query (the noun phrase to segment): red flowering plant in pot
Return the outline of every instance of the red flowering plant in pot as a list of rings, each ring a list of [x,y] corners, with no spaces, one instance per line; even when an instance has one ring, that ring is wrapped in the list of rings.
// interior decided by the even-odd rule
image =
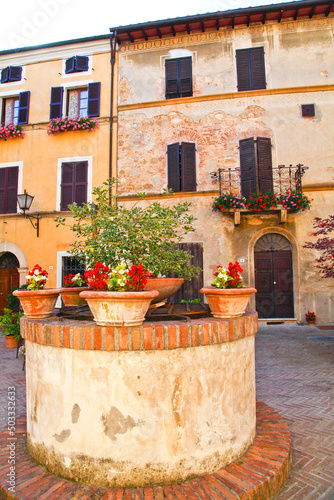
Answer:
[[[204,294],[207,300],[213,316],[217,318],[234,318],[243,315],[245,311],[251,295],[256,292],[256,289],[243,286],[243,278],[240,276],[243,270],[237,260],[234,264],[230,261],[228,269],[221,265],[217,266],[217,270],[214,274],[215,278],[210,286],[204,287],[199,291]]]
[[[157,290],[144,290],[147,280],[147,271],[141,264],[129,266],[125,263],[120,264],[111,270],[105,263],[98,262],[93,269],[87,270],[85,273],[86,280],[91,290],[85,291],[80,293],[81,297],[86,299],[96,323],[101,326],[136,326],[142,324],[152,299],[158,295]]]
[[[86,281],[83,275],[79,273],[75,274],[70,273],[64,277],[64,287],[60,289],[60,294],[63,301],[65,307],[79,306],[86,305],[86,300],[79,296],[81,291],[88,290],[88,285],[87,287]]]
[[[48,277],[47,271],[42,269],[37,263],[32,270],[28,272],[26,279],[27,289],[21,289],[13,291],[13,295],[18,297],[20,301],[25,315],[30,318],[39,319],[50,317],[52,315],[59,293],[59,289],[45,289],[44,287],[47,281]]]
[[[305,317],[308,324],[313,325],[315,324],[316,320],[316,316],[315,312],[307,311],[309,312],[305,313]]]

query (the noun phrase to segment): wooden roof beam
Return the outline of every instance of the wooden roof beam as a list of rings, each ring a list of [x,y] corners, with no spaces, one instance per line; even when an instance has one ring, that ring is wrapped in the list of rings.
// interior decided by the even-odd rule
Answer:
[[[294,20],[296,20],[298,15],[299,9],[297,8],[293,17]]]
[[[313,6],[309,15],[310,20],[313,16],[315,11],[315,6]]]
[[[264,26],[266,18],[266,13],[263,14],[262,23]]]
[[[127,34],[131,42],[134,43],[134,39],[130,31],[128,31]]]
[[[162,34],[158,26],[157,29],[158,35],[160,39],[162,38]]]
[[[325,13],[325,17],[328,17],[329,13],[330,14],[332,6],[333,6],[333,2],[331,2],[328,7],[328,8]]]
[[[283,12],[283,10],[281,10],[278,18],[278,23],[280,23],[282,18]]]
[[[176,32],[173,23],[171,26],[173,36],[175,37],[176,36]]]
[[[204,23],[205,22],[201,21],[201,29],[203,33],[205,30]]]
[[[190,33],[190,29],[188,21],[186,24],[186,29],[189,36]]]
[[[145,40],[147,41],[148,40],[148,36],[144,30],[142,30],[143,35]]]

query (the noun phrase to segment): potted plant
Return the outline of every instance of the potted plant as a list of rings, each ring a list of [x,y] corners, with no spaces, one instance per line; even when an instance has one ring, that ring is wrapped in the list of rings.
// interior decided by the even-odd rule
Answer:
[[[316,316],[315,312],[308,311],[305,315],[306,320],[309,325],[315,325],[316,320]]]
[[[97,324],[101,326],[137,326],[142,324],[152,299],[158,295],[158,291],[152,290],[148,291],[144,290],[147,272],[141,264],[128,267],[125,263],[119,264],[113,269],[100,262],[96,262],[94,269],[85,271],[85,278],[91,290],[81,292],[80,296],[86,299],[92,313]]]
[[[146,197],[145,193],[138,193],[138,200],[127,206],[120,204],[118,195],[112,194],[116,180],[112,179],[93,189],[94,203],[87,203],[79,207],[75,204],[69,206],[74,222],[70,227],[76,234],[76,239],[72,246],[71,253],[88,268],[93,268],[96,262],[108,263],[109,268],[113,269],[121,262],[125,262],[128,266],[141,264],[144,269],[149,269],[150,275],[147,279],[146,289],[170,288],[170,293],[174,293],[182,284],[184,279],[190,279],[199,273],[200,269],[190,265],[191,254],[177,247],[187,234],[194,231],[193,223],[195,219],[189,212],[190,204],[186,202],[171,206],[164,206],[157,201],[149,202]],[[58,216],[55,220],[58,225],[65,225],[66,219]],[[171,195],[170,191],[165,191],[164,195]],[[172,275],[178,278],[165,278]],[[160,295],[157,300],[163,300]]]
[[[63,301],[65,307],[86,305],[86,300],[79,295],[81,291],[88,290],[85,279],[83,275],[79,273],[75,274],[70,273],[64,277],[64,287],[60,289],[60,294]]]
[[[4,327],[1,332],[5,337],[6,345],[7,348],[17,348],[18,341],[21,337],[20,332],[20,318],[24,313],[15,312],[8,308],[4,308],[4,314],[0,318],[0,326]]]
[[[213,316],[217,318],[234,318],[243,315],[251,295],[256,292],[256,288],[244,287],[243,284],[243,280],[240,274],[243,270],[238,262],[234,263],[230,262],[227,270],[222,266],[217,266],[217,270],[214,274],[215,278],[211,285],[201,289],[200,292],[204,294],[207,300]]]
[[[55,304],[59,295],[59,289],[44,289],[44,285],[46,284],[48,277],[48,273],[37,264],[36,264],[32,270],[28,272],[26,284],[28,285],[26,290],[14,290],[13,295],[19,298],[25,315],[29,318],[38,319],[46,318],[51,316],[53,312]]]

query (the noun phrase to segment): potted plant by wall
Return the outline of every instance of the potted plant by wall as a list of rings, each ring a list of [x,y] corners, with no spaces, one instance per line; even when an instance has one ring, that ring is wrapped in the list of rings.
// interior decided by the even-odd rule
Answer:
[[[17,348],[18,341],[21,337],[20,332],[20,317],[24,314],[22,313],[16,312],[8,308],[4,308],[4,314],[0,318],[0,326],[3,326],[1,334],[5,336],[6,348]]]
[[[87,304],[86,300],[78,295],[83,291],[88,290],[85,279],[83,275],[79,273],[75,274],[70,273],[64,277],[64,287],[59,290],[62,299],[65,307],[74,306],[81,306]]]
[[[142,324],[152,299],[158,295],[158,291],[152,290],[148,291],[144,290],[147,272],[140,263],[138,266],[132,265],[129,269],[125,263],[117,265],[113,270],[99,261],[94,268],[85,272],[85,277],[91,290],[81,292],[80,296],[86,300],[97,324],[101,326],[137,326]]]
[[[48,273],[37,264],[36,264],[32,270],[28,272],[26,284],[28,285],[26,290],[14,290],[13,295],[18,297],[19,299],[25,315],[29,318],[38,319],[46,318],[51,316],[53,312],[55,304],[59,295],[59,289],[43,289],[48,279]]]
[[[112,179],[93,189],[94,203],[87,203],[79,207],[75,204],[69,206],[74,222],[70,227],[76,233],[76,239],[72,246],[71,253],[88,268],[93,269],[96,262],[106,262],[111,270],[117,267],[120,262],[136,266],[140,265],[150,273],[145,288],[150,289],[164,288],[163,292],[155,300],[160,301],[166,298],[166,288],[170,288],[168,294],[174,293],[182,284],[184,279],[191,279],[201,271],[188,263],[192,257],[187,251],[180,249],[177,245],[182,242],[187,234],[194,231],[193,223],[195,219],[189,212],[190,204],[186,202],[170,206],[166,202],[164,206],[156,201],[150,202],[144,193],[138,193],[138,199],[130,205],[125,206],[120,203],[118,195],[113,194],[113,188],[116,181]],[[65,225],[67,219],[59,217],[55,219],[57,224]],[[165,278],[171,274],[178,278]],[[165,195],[171,195],[170,191],[165,191]]]
[[[234,263],[230,262],[227,270],[222,266],[217,266],[217,270],[214,274],[215,278],[211,285],[201,289],[200,292],[204,294],[207,300],[213,316],[216,318],[234,318],[243,315],[246,309],[249,300],[252,294],[257,292],[255,288],[245,287],[243,285],[243,280],[240,274],[243,270],[238,262]]]
[[[305,315],[306,320],[309,325],[315,325],[316,320],[316,316],[315,312],[308,311]]]

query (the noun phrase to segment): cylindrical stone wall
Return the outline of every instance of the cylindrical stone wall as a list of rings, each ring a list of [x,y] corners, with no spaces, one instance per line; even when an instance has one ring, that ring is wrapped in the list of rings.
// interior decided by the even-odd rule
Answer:
[[[241,318],[223,321],[211,318],[181,322],[146,323],[141,327],[124,328],[98,327],[88,322],[61,321],[54,319],[36,321],[22,318],[22,328],[26,343],[28,448],[33,458],[51,472],[71,480],[106,486],[125,486],[132,487],[177,482],[218,470],[242,455],[253,441],[255,434],[255,383],[254,338],[257,327],[257,314],[249,313]]]

